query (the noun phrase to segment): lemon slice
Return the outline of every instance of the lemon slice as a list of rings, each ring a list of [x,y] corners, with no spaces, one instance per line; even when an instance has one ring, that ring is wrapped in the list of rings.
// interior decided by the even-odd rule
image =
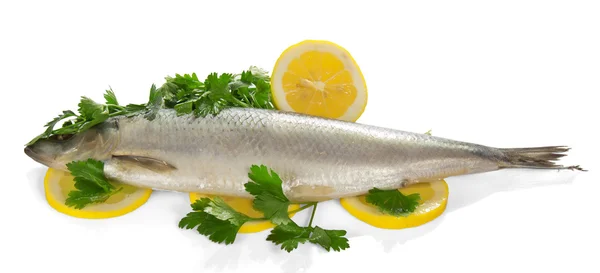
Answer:
[[[336,44],[328,41],[307,40],[288,47],[280,56],[274,67],[271,79],[272,96],[276,109],[347,121],[356,121],[361,116],[365,109],[368,96],[366,82],[358,65],[348,51]]]
[[[248,216],[255,218],[260,218],[265,217],[263,213],[255,210],[252,204],[253,200],[249,198],[245,198],[226,196],[218,196],[222,199],[230,206],[235,210]],[[244,223],[240,228],[239,233],[253,233],[258,232],[274,227],[274,225],[270,221],[267,220],[263,221],[252,221]],[[189,196],[190,196],[190,202],[193,203],[198,199],[205,197],[211,198],[212,195],[203,194],[191,192]],[[297,210],[300,206],[296,204],[293,204],[288,207],[288,212],[290,211]],[[289,216],[293,217],[295,213],[290,213]]]
[[[65,201],[70,191],[75,190],[73,176],[68,172],[55,169],[49,168],[44,179],[44,185],[46,198],[50,206],[60,212],[74,217],[92,219],[108,218],[120,216],[126,214],[135,210],[145,203],[149,198],[152,192],[152,189],[143,189],[128,185],[115,183],[116,186],[124,188],[120,192],[116,193],[110,197],[103,203],[92,204],[87,206],[82,209],[76,209],[65,205]]]
[[[415,193],[419,193],[421,197],[421,201],[419,201],[419,205],[414,212],[405,217],[398,217],[382,213],[377,207],[366,202],[365,195],[340,199],[341,205],[352,215],[362,221],[378,228],[391,229],[399,229],[419,226],[429,222],[441,215],[445,211],[449,192],[447,183],[443,180],[428,183],[420,183],[411,185],[405,188],[399,189],[399,191],[406,195]]]

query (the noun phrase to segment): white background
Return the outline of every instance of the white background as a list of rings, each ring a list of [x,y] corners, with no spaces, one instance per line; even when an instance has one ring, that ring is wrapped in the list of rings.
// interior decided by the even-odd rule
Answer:
[[[598,100],[593,98],[600,89],[600,7],[597,1],[419,1],[380,5],[374,1],[339,2],[311,1],[243,1],[150,2],[98,1],[93,4],[81,1],[3,1],[0,5],[0,70],[2,98],[2,187],[0,191],[0,272],[210,272],[281,272],[331,272],[355,269],[364,272],[420,272],[424,271],[497,272],[551,271],[556,272],[600,272],[597,258],[600,242],[598,160]],[[570,145],[573,149],[563,164],[580,164],[591,171],[586,173],[518,170],[449,178],[450,198],[446,214],[431,223],[409,230],[386,231],[367,226],[344,211],[336,200],[320,205],[315,221],[319,226],[347,229],[351,248],[340,253],[328,253],[311,245],[304,245],[290,255],[264,240],[269,232],[240,236],[233,246],[218,245],[193,232],[177,228],[177,221],[189,211],[186,193],[155,192],[145,206],[123,217],[104,220],[83,220],[60,214],[48,206],[43,195],[42,179],[46,169],[24,155],[23,145],[43,130],[43,125],[63,110],[75,109],[81,95],[101,101],[104,90],[111,86],[122,103],[145,103],[151,83],[163,84],[163,77],[177,73],[239,72],[253,64],[271,70],[279,54],[288,46],[305,39],[330,39],[348,49],[363,70],[369,90],[369,103],[359,122],[417,132],[433,129],[434,135],[499,147]],[[293,218],[303,224],[309,209]]]

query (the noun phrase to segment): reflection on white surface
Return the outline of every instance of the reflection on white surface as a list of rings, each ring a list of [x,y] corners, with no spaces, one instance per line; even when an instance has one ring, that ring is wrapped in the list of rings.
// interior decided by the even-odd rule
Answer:
[[[388,253],[397,247],[409,241],[426,235],[441,225],[447,217],[452,217],[452,212],[475,203],[495,193],[514,190],[571,183],[579,173],[574,171],[534,170],[513,169],[487,173],[448,178],[449,189],[450,193],[447,209],[441,216],[431,222],[419,227],[399,230],[386,230],[373,227],[353,217],[342,208],[338,200],[327,201],[319,205],[319,210],[315,218],[315,223],[329,229],[345,229],[351,245],[353,240],[361,237],[371,238],[380,243],[383,250]],[[197,266],[202,272],[209,271],[243,271],[245,266],[250,263],[263,264],[267,263],[279,265],[282,272],[305,272],[311,267],[313,254],[318,253],[327,253],[320,248],[311,244],[301,245],[291,253],[287,253],[274,244],[264,242],[270,230],[252,234],[239,234],[235,243],[230,245],[214,244],[204,237],[192,231],[180,230],[198,251],[204,253],[199,259]],[[47,168],[39,167],[28,172],[27,177],[33,192],[44,200],[43,179]],[[174,204],[173,215],[169,215],[169,221],[177,221],[184,212],[180,212],[182,207],[187,213],[188,199],[184,198]],[[103,227],[102,222],[81,220],[73,222],[87,227],[100,233]],[[310,208],[294,216],[295,221],[302,225],[307,224]],[[152,199],[174,194],[182,194],[170,192],[153,193]],[[165,221],[161,217],[149,219],[144,215],[144,221]]]
[[[544,170],[522,169],[508,169],[499,171],[479,174],[468,175],[460,177],[454,177],[446,179],[449,185],[449,201],[446,213],[447,213],[474,203],[492,194],[500,192],[544,186],[572,183],[574,179],[580,172],[568,170]]]
[[[45,200],[44,186],[43,183],[45,175],[47,168],[43,167],[37,167],[32,169],[27,172],[27,178],[28,182],[33,190],[33,191],[41,200]]]
[[[440,217],[424,225],[413,228],[398,230],[388,230],[372,227],[358,220],[343,210],[338,202],[326,202],[327,206],[320,206],[318,214],[327,228],[343,228],[348,231],[347,236],[351,243],[353,238],[370,237],[380,243],[384,251],[389,253],[396,247],[409,241],[425,235],[432,231],[442,224],[445,218],[452,217],[452,212],[477,202],[495,193],[514,190],[571,183],[579,172],[564,170],[559,171],[549,170],[531,170],[515,169],[447,178],[450,193],[447,209]],[[310,268],[311,262],[311,252],[321,250],[308,244],[300,247],[291,253],[284,252],[274,245],[270,247],[252,248],[257,245],[262,246],[269,231],[265,231],[255,235],[250,234],[232,245],[222,247],[211,256],[207,258],[204,265],[206,269],[227,270],[240,269],[248,260],[259,263],[272,263],[279,264],[283,272],[302,272]],[[327,221],[329,213],[344,214],[343,223],[334,223]],[[302,223],[302,221],[294,217],[295,221]]]
[[[302,245],[297,249],[289,253],[279,249],[279,247],[271,244],[266,247],[264,245],[264,241],[269,231],[259,233],[243,235],[232,245],[224,246],[219,245],[217,250],[211,255],[208,254],[204,262],[198,266],[206,270],[215,271],[219,272],[224,271],[243,271],[245,263],[251,262],[263,264],[267,263],[279,265],[282,272],[302,272],[309,268],[311,264],[311,251],[314,249]]]
[[[396,246],[403,244],[410,240],[420,237],[432,231],[440,225],[446,217],[451,217],[452,212],[481,200],[495,193],[514,190],[531,188],[541,186],[546,186],[571,183],[579,172],[567,170],[556,171],[554,170],[539,170],[509,169],[499,171],[486,173],[468,175],[457,177],[453,177],[446,179],[449,186],[449,198],[447,207],[444,213],[436,219],[428,223],[418,227],[400,230],[387,230],[375,228],[368,230],[368,232],[363,232],[365,236],[370,236],[382,244],[384,251],[389,252]]]

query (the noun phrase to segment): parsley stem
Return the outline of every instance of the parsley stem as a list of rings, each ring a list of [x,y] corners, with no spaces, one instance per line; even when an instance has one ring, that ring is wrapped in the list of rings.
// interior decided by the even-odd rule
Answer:
[[[115,108],[120,110],[124,110],[126,108],[123,106],[116,105],[110,104],[106,105],[110,108],[110,107]]]
[[[292,214],[290,213],[296,213],[312,206],[317,203],[310,203],[306,204],[297,209],[293,210],[288,213]]]
[[[127,112],[122,110],[120,111],[109,114],[109,117],[112,117],[122,115],[126,113]]]
[[[297,209],[289,211],[288,214],[296,213],[304,210],[312,206],[316,205],[316,203],[312,202],[304,205]],[[250,218],[250,221],[258,221],[269,220],[265,217],[257,218],[252,217],[248,217]]]
[[[238,104],[238,105],[242,107],[247,108],[249,107],[249,105],[245,103],[234,97],[232,97],[233,101]]]
[[[311,217],[309,222],[308,227],[311,227],[317,207],[317,204],[319,203],[314,203],[312,212]]]

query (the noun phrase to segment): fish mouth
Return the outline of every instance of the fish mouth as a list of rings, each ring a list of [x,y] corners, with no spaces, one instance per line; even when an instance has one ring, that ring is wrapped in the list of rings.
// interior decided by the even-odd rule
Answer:
[[[24,148],[24,153],[35,161],[44,165],[48,166],[53,160],[53,159],[49,157],[35,152],[31,147],[28,146]]]

